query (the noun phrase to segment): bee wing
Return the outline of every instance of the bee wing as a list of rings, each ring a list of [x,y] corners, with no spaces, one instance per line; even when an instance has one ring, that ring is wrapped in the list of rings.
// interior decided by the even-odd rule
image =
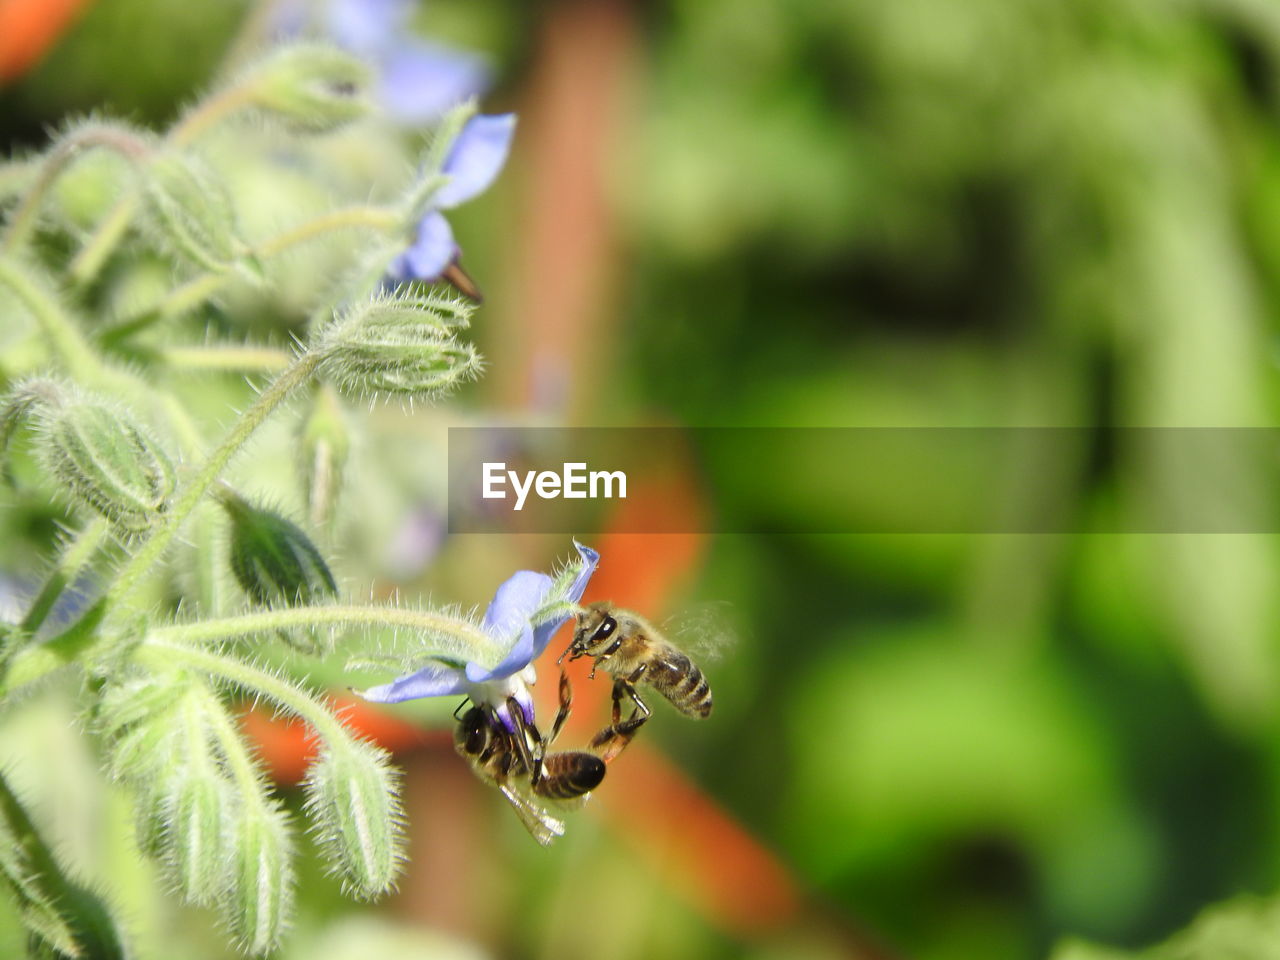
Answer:
[[[714,662],[721,659],[727,649],[738,641],[742,631],[736,627],[731,616],[731,605],[726,601],[699,603],[687,608],[663,621],[659,628],[667,639],[697,663]]]
[[[569,812],[582,809],[590,798],[591,794],[589,792],[576,797],[562,798],[557,798],[548,801],[557,809]]]
[[[499,789],[515,810],[527,830],[541,845],[546,846],[564,834],[565,826],[563,822],[552,816],[543,808],[507,784],[499,784]]]

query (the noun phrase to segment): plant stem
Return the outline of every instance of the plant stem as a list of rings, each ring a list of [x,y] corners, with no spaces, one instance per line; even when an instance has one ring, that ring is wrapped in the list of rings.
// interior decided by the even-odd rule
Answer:
[[[11,252],[23,241],[32,227],[44,196],[60,174],[81,150],[97,146],[104,146],[115,150],[135,162],[147,154],[149,147],[142,139],[118,128],[93,126],[81,129],[61,141],[42,163],[39,174],[10,220],[3,239],[0,243],[0,252]]]
[[[243,801],[265,807],[262,779],[245,746],[244,742],[228,714],[225,706],[206,690],[202,690],[200,694],[208,699],[208,707],[202,714],[209,722],[211,729],[234,780],[241,789]]]
[[[120,198],[90,237],[67,266],[69,275],[79,286],[86,286],[96,277],[108,257],[124,234],[140,204],[141,192],[136,187]]]
[[[0,284],[6,285],[31,313],[44,333],[56,357],[73,377],[83,382],[100,383],[108,379],[107,370],[92,350],[79,330],[63,311],[52,295],[33,281],[28,273],[16,265],[12,260],[0,257]]]
[[[123,372],[110,368],[100,360],[78,328],[64,312],[54,297],[11,261],[0,257],[0,283],[9,287],[32,314],[61,365],[84,386],[95,388],[107,393],[122,395],[144,406],[154,405],[164,415],[187,455],[196,456],[204,449],[199,430],[183,406],[169,394],[159,394],[148,385]]]
[[[165,296],[153,313],[155,320],[168,319],[182,314],[204,302],[218,290],[227,280],[227,271],[218,271],[200,275],[182,284]]]
[[[378,230],[389,229],[401,224],[401,216],[393,210],[377,206],[363,205],[336,210],[309,220],[266,241],[257,251],[262,257],[272,257],[295,245],[308,241],[336,229],[352,227],[362,227]]]
[[[138,648],[133,656],[171,666],[176,664],[229,681],[249,693],[263,696],[311,725],[322,738],[331,743],[341,743],[349,737],[346,729],[328,708],[308,694],[278,677],[242,662],[200,649],[182,645],[156,641],[153,636]]]
[[[498,663],[505,654],[492,637],[467,620],[429,611],[376,606],[320,605],[293,607],[251,613],[233,617],[162,627],[151,632],[150,637],[162,642],[214,643],[285,630],[322,626],[359,627],[383,627],[416,631],[426,635],[454,637],[455,643],[423,647],[421,656],[463,662]]]
[[[295,246],[313,240],[337,229],[362,228],[373,230],[385,230],[399,226],[402,218],[394,211],[383,207],[362,205],[332,211],[283,232],[263,242],[255,251],[259,258],[266,259],[276,256]],[[155,319],[160,320],[180,315],[204,302],[235,274],[232,270],[206,273],[189,280],[166,296],[155,312]]]
[[[226,89],[205,101],[188,114],[171,130],[166,139],[174,146],[186,146],[228,115],[248,103],[251,98],[253,90],[252,85],[245,81]]]
[[[141,202],[142,190],[136,186],[119,200],[72,260],[68,269],[73,280],[83,287],[95,278],[127,229]],[[247,83],[231,87],[206,101],[185,117],[166,137],[166,143],[175,147],[186,146],[227,115],[245,104],[251,95],[251,88]]]
[[[213,346],[209,347],[174,347],[163,350],[163,360],[171,366],[187,370],[224,371],[252,371],[275,372],[286,369],[295,356],[288,351],[266,347]]]
[[[21,629],[28,634],[34,634],[42,624],[67,586],[74,583],[92,560],[110,532],[110,525],[104,517],[95,517],[69,543],[20,625]]]
[[[271,383],[241,417],[224,440],[209,456],[196,476],[189,482],[161,525],[140,548],[123,568],[112,590],[116,601],[124,599],[146,573],[155,565],[186,519],[196,507],[230,461],[252,434],[293,390],[310,378],[322,356],[318,351],[311,351],[300,356]]]

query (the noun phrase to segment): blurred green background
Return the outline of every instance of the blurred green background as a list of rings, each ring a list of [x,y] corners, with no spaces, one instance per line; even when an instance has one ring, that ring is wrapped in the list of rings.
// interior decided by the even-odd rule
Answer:
[[[414,21],[424,35],[486,54],[497,79],[484,108],[521,114],[516,151],[499,187],[453,220],[472,271],[489,294],[476,333],[492,365],[483,382],[425,417],[428,424],[501,420],[569,425],[834,426],[1269,426],[1280,411],[1280,6],[1268,0],[692,0],[646,3],[429,0]],[[722,600],[739,639],[711,664],[717,716],[696,728],[665,712],[643,733],[774,856],[798,892],[800,905],[766,926],[734,922],[638,853],[648,822],[579,817],[558,850],[536,850],[495,797],[474,791],[447,747],[408,754],[414,861],[400,897],[384,908],[353,908],[319,875],[303,882],[295,956],[728,957],[1107,958],[1167,940],[1211,906],[1280,890],[1280,542],[1272,535],[1116,535],[1100,519],[1135,509],[1161,479],[1158,451],[1023,449],[988,467],[990,485],[1035,469],[1079,521],[1075,535],[723,536],[698,543],[698,560],[654,617]],[[163,123],[208,82],[240,30],[250,4],[95,0],[35,67],[0,91],[0,137],[14,154],[41,145],[46,130],[86,110]],[[565,537],[448,539],[423,569],[377,570],[377,583],[478,604],[513,564],[545,568]],[[1276,908],[1269,899],[1229,905],[1158,953],[1164,958],[1273,957],[1280,937]],[[709,509],[734,527],[814,525],[825,505],[756,485],[748,463],[715,468]],[[55,705],[35,703],[3,730],[1,763],[42,748],[71,784],[94,763]],[[227,956],[205,917],[123,894],[154,942],[182,942],[183,957]],[[51,812],[68,849],[92,849],[104,876],[148,890],[122,839],[76,838],[90,812]],[[370,504],[371,517],[349,506],[348,575],[404,518]],[[405,451],[396,502],[440,502],[432,449]],[[920,478],[868,476],[849,466],[847,497],[915,496]],[[305,316],[303,291],[245,322],[279,336]],[[378,415],[395,442],[420,428],[395,411]],[[20,570],[32,542],[10,533],[6,569]],[[363,162],[401,172],[407,148]]]

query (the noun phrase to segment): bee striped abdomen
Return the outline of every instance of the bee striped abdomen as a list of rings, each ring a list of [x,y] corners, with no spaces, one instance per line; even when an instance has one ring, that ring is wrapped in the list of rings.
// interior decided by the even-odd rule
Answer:
[[[539,795],[553,799],[570,799],[582,796],[599,785],[605,774],[605,765],[601,759],[593,754],[578,751],[549,754],[543,761],[543,775],[534,788]]]
[[[711,713],[712,698],[708,682],[700,669],[683,652],[673,649],[651,664],[646,679],[650,685],[665,697],[683,714],[695,717],[706,717]]]

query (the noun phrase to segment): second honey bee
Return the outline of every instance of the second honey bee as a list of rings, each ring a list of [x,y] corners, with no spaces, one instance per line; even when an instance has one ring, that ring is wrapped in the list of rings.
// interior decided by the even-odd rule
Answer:
[[[548,800],[566,804],[583,801],[588,793],[601,783],[605,774],[604,762],[594,754],[582,751],[531,754],[526,729],[518,725],[515,731],[508,730],[493,709],[473,705],[460,714],[454,736],[456,749],[471,765],[477,776],[496,787],[510,803],[531,835],[545,846],[564,833],[564,823],[549,812],[543,801]]]
[[[707,678],[690,657],[668,640],[645,619],[634,613],[616,608],[610,602],[597,602],[586,607],[578,614],[573,639],[560,660],[593,657],[592,677],[600,668],[614,677],[612,725],[597,735],[591,744],[608,760],[619,754],[652,712],[637,692],[637,685],[644,685],[659,693],[684,715],[695,718],[704,718],[710,715],[714,703]],[[553,739],[568,713],[567,679],[562,678],[561,709],[552,731]],[[622,697],[628,698],[635,706],[629,718],[622,719]]]

